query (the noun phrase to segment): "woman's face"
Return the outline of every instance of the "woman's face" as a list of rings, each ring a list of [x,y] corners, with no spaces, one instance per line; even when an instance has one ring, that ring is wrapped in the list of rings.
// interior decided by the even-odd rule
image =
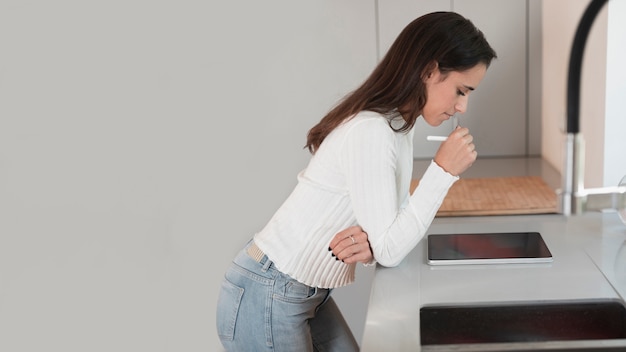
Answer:
[[[479,64],[465,71],[452,71],[444,74],[437,68],[429,75],[425,81],[427,96],[427,101],[422,111],[422,115],[425,121],[430,125],[435,127],[440,125],[456,113],[464,113],[467,109],[469,94],[471,91],[475,90],[485,75],[487,67],[483,64]]]

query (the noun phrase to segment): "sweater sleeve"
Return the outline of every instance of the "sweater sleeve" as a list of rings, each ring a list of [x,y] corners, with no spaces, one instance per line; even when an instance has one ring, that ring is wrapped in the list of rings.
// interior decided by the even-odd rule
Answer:
[[[433,161],[421,179],[419,185],[410,197],[407,205],[400,209],[399,198],[408,195],[409,189],[398,191],[398,179],[403,176],[398,174],[398,162],[397,157],[400,146],[393,130],[389,127],[384,119],[374,119],[357,122],[347,134],[340,152],[340,159],[344,169],[348,191],[357,222],[368,234],[368,238],[376,261],[383,266],[397,266],[424,236],[444,198],[448,190],[458,178],[447,173]]]

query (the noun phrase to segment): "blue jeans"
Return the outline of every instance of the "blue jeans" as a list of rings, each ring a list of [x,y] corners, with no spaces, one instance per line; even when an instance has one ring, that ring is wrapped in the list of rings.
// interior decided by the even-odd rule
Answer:
[[[265,255],[258,263],[245,252],[250,242],[236,257],[225,275],[219,295],[216,314],[218,335],[224,347],[229,351],[311,351],[336,351],[341,352],[358,351],[358,345],[336,304],[330,296],[331,290],[307,286],[278,271]]]

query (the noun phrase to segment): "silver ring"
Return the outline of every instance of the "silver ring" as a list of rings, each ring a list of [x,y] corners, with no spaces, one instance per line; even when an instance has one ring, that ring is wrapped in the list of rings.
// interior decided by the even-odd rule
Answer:
[[[353,239],[353,235],[351,235],[349,236],[352,241],[352,243],[353,245],[357,243],[356,242],[354,238]]]

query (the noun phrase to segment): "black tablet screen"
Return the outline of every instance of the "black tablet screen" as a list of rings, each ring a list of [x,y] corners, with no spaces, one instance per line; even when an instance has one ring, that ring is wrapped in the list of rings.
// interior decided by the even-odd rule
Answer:
[[[434,234],[428,236],[428,258],[430,263],[441,261],[448,262],[471,260],[510,260],[523,262],[525,258],[529,260],[538,259],[551,259],[552,256],[541,235],[537,232],[512,232],[510,233],[482,233],[460,234]]]

